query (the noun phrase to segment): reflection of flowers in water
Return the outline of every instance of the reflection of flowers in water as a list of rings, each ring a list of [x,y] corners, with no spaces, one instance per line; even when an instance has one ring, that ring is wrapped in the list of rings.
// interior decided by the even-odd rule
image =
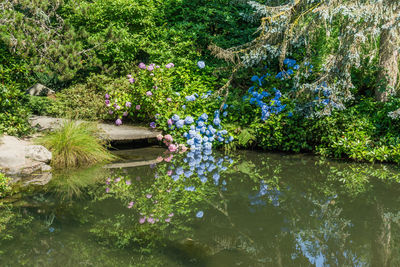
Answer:
[[[211,150],[196,150],[183,154],[177,155],[172,159],[168,161],[159,161],[153,169],[155,179],[150,186],[141,186],[139,181],[129,177],[125,177],[120,175],[113,179],[109,178],[105,181],[108,195],[118,198],[124,201],[127,208],[132,210],[140,225],[148,225],[169,224],[175,220],[175,215],[183,216],[187,216],[191,214],[194,218],[201,219],[204,215],[204,211],[200,210],[196,210],[196,204],[220,190],[226,190],[227,181],[221,179],[220,172],[225,171],[229,165],[234,161],[227,156],[217,156],[212,154]]]
[[[233,160],[228,157],[228,156],[216,158],[212,155],[211,150],[196,150],[187,153],[185,158],[181,161],[185,164],[176,166],[172,164],[169,166],[167,174],[175,181],[177,181],[181,178],[184,180],[193,176],[197,176],[202,183],[206,183],[208,179],[207,175],[213,179],[215,185],[219,185],[220,171],[224,171],[227,169],[226,164],[232,164]],[[196,189],[191,187],[187,187],[186,191],[193,191]],[[223,181],[223,184],[226,185],[226,181]]]
[[[267,184],[262,180],[260,183],[260,188],[257,194],[253,195],[249,195],[250,204],[253,206],[264,206],[267,204],[266,203],[263,199],[263,198],[266,194],[267,196],[271,202],[275,207],[279,206],[279,197],[281,193],[278,189],[274,188],[269,188]]]

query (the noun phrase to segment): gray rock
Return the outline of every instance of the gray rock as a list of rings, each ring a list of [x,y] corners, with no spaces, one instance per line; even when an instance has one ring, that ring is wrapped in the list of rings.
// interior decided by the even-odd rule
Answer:
[[[54,93],[56,92],[47,87],[39,83],[36,84],[30,87],[27,91],[28,94],[34,96],[48,96],[56,94]]]
[[[51,161],[52,157],[52,153],[43,146],[39,145],[30,145],[25,147],[25,157],[32,159],[32,160],[41,162],[48,163]]]
[[[51,169],[49,165],[45,164],[51,160],[51,153],[45,148],[41,146],[32,145],[29,141],[22,140],[12,136],[3,136],[0,141],[0,167],[1,171],[7,174],[12,175],[29,175],[35,172],[47,171]]]
[[[27,179],[22,180],[24,181],[23,186],[34,185],[44,185],[48,183],[52,178],[52,173],[46,172],[48,173],[43,173],[39,175],[36,175]]]

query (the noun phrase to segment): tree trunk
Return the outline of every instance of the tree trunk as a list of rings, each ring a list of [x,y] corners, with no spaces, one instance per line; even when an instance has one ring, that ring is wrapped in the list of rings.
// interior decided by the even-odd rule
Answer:
[[[391,228],[391,220],[385,216],[384,209],[383,205],[380,203],[376,203],[375,212],[375,218],[377,223],[376,228],[374,232],[374,237],[372,241],[372,247],[371,245],[372,251],[371,266],[376,267],[391,267],[392,250],[391,243],[392,243]]]
[[[378,75],[378,82],[377,86],[375,90],[375,96],[377,101],[385,102],[388,100],[388,96],[393,95],[398,82],[399,69],[398,58],[399,54],[398,47],[399,33],[397,27],[390,27],[382,30],[380,37],[379,62],[380,69]]]

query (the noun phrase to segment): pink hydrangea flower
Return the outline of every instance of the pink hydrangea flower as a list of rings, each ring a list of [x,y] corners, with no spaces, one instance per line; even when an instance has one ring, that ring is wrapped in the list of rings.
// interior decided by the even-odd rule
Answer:
[[[128,205],[128,207],[129,209],[133,207],[134,203],[134,202],[131,201]]]
[[[164,158],[165,163],[166,162],[170,162],[172,160],[173,156],[172,154],[170,155],[166,158]]]
[[[133,75],[129,74],[127,76],[128,79],[132,78],[132,76]]]
[[[172,119],[168,119],[167,123],[169,126],[173,124],[173,123]]]
[[[106,190],[106,193],[108,193],[110,192],[110,188],[106,188],[105,192]]]
[[[145,223],[146,219],[146,217],[143,217],[139,219],[139,223],[141,224]]]
[[[173,144],[171,144],[171,146],[170,144],[168,148],[170,152],[175,152],[177,150],[177,146]]]
[[[152,96],[153,95],[151,91],[147,91],[146,94],[148,96]]]
[[[164,136],[164,139],[169,142],[172,142],[173,140],[172,136],[169,134],[168,134]]]
[[[163,139],[163,135],[162,134],[158,134],[157,136],[157,140],[160,141]]]
[[[152,196],[152,194],[146,194],[146,198],[150,199]]]
[[[154,66],[152,64],[148,66],[147,69],[149,71],[153,71],[154,70]]]
[[[136,110],[140,110],[141,106],[140,105],[136,105]]]
[[[109,114],[112,115],[113,113],[113,111],[111,110],[109,110]]]
[[[118,126],[122,124],[122,120],[121,119],[117,119],[115,122],[116,125]]]
[[[184,145],[181,145],[180,150],[183,154],[185,152],[189,149]]]
[[[158,162],[162,162],[163,161],[163,157],[162,156],[158,156],[156,160]]]
[[[135,79],[133,78],[129,78],[129,81],[132,85],[135,81]]]
[[[118,110],[120,110],[121,107],[118,105],[117,105],[114,107]]]
[[[125,111],[123,114],[124,117],[128,116],[128,112]]]
[[[171,176],[173,172],[172,170],[168,170],[167,173],[168,176]]]
[[[125,104],[126,107],[130,108],[132,104],[131,102],[127,101]]]
[[[165,222],[169,223],[171,220],[171,218],[167,218],[166,217]]]

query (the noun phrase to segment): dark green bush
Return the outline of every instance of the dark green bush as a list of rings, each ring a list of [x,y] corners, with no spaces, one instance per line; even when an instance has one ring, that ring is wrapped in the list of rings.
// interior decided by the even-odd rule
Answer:
[[[0,133],[6,133],[10,135],[17,135],[19,136],[24,135],[30,132],[31,128],[28,122],[29,111],[26,107],[26,103],[28,102],[28,96],[24,94],[21,90],[14,86],[8,85],[10,86],[0,85]]]

